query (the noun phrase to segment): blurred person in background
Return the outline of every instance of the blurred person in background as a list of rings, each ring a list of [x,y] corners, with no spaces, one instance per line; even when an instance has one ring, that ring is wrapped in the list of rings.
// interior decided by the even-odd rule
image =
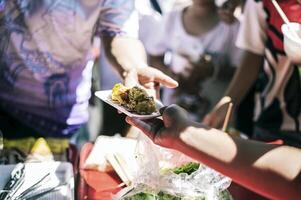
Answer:
[[[259,140],[268,142],[281,139],[287,144],[301,147],[301,129],[300,125],[301,119],[301,89],[300,68],[297,63],[290,62],[283,48],[283,34],[280,27],[284,23],[271,1],[265,0],[259,1],[247,0],[244,10],[244,16],[237,42],[238,47],[244,50],[243,57],[238,70],[224,96],[231,96],[235,105],[239,104],[244,96],[255,83],[255,90],[256,106],[249,109],[253,109],[255,114],[254,118],[255,122],[254,133],[253,138]],[[301,23],[301,0],[290,0],[288,1],[277,1],[291,22]],[[216,127],[220,127],[225,115],[225,109],[222,108],[207,115],[204,121],[208,125]],[[284,77],[283,81],[279,80]],[[284,69],[288,69],[286,73]]]
[[[92,38],[96,35],[101,37],[107,58],[128,86],[139,84],[152,90],[157,82],[172,87],[177,86],[176,82],[156,69],[149,67],[146,63],[146,55],[142,44],[136,39],[137,29],[130,27],[128,21],[132,21],[138,16],[134,9],[134,1],[113,0],[73,1],[43,0],[39,1],[27,0],[18,0],[14,1],[2,0],[0,8],[0,32],[1,36],[0,45],[0,114],[1,118],[0,128],[6,137],[25,137],[29,136],[62,137],[69,138],[75,135],[81,130],[88,120],[88,103],[90,92],[92,68],[90,51]]]
[[[183,8],[174,10],[167,14],[158,28],[153,30],[154,37],[151,42],[144,44],[150,56],[149,60],[151,65],[165,72],[175,79],[179,81],[179,86],[177,90],[163,90],[163,103],[167,105],[173,103],[177,103],[189,110],[191,117],[196,120],[202,119],[207,112],[213,107],[222,96],[239,62],[240,54],[240,50],[236,48],[234,43],[239,26],[239,22],[236,20],[231,23],[226,23],[220,19],[217,7],[213,1],[209,0],[193,0],[192,4]]]
[[[230,24],[236,21],[238,17],[238,19],[240,19],[241,9],[243,6],[243,2],[240,0],[215,0],[215,3],[218,8],[218,13],[220,17],[221,20],[229,24]]]
[[[236,128],[233,130],[237,130],[242,133],[247,135],[248,137],[252,137],[253,130],[254,124],[253,122],[254,112],[251,108],[253,108],[255,104],[254,98],[255,90],[255,84],[253,84],[253,85],[249,91],[244,97],[239,105],[236,107],[235,112],[234,127]],[[218,8],[218,12],[221,19],[227,23],[231,23],[230,24],[234,22],[236,18],[240,21],[242,21],[245,2],[245,0],[215,0],[216,4]]]

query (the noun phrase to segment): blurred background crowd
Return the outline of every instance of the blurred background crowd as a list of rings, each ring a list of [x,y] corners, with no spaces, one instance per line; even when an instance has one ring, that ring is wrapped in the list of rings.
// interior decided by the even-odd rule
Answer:
[[[162,88],[160,94],[164,105],[178,104],[188,110],[193,120],[201,121],[204,117],[218,102],[223,96],[239,64],[242,51],[234,45],[237,37],[244,1],[201,1],[179,0],[142,0],[136,2],[136,9],[139,15],[139,29],[137,37],[141,40],[146,50],[148,57],[148,64],[159,69],[179,82],[179,87],[175,89]],[[126,124],[124,118],[114,112],[114,109],[92,96],[90,103],[91,118],[88,125],[90,135],[92,138],[100,134],[112,134],[119,133],[124,135],[127,130]],[[110,89],[117,83],[123,81],[110,65],[103,50],[98,51],[101,42],[98,38],[94,38],[96,57],[97,62],[95,63],[93,79],[94,90],[106,90]],[[253,102],[253,97],[251,93],[246,99],[240,109],[241,119],[232,124],[246,134],[251,134],[252,130],[252,113],[249,109]],[[131,25],[135,29],[135,22]]]
[[[238,153],[246,153],[238,163],[243,165],[246,161],[246,171],[254,169],[250,155],[260,156],[277,147],[266,143],[284,144],[300,148],[301,144],[301,65],[301,25],[301,0],[295,0],[182,0],[70,0],[66,1],[52,0],[0,0],[0,153],[1,163],[13,163],[24,161],[32,149],[37,149],[34,143],[47,143],[39,137],[46,138],[51,151],[62,156],[56,160],[72,160],[72,154],[66,152],[72,147],[77,151],[86,143],[90,141],[94,142],[99,135],[113,136],[118,135],[136,138],[140,132],[134,125],[147,134],[157,134],[148,122],[127,118],[133,126],[126,124],[126,115],[118,113],[116,109],[103,102],[94,95],[95,91],[112,89],[115,84],[122,82],[128,87],[139,85],[150,91],[160,93],[158,97],[166,107],[174,103],[188,111],[188,119],[183,118],[184,111],[174,106],[168,107],[178,115],[168,116],[179,124],[174,124],[173,130],[166,126],[166,130],[180,132],[177,128],[186,123],[193,125],[210,127],[199,132],[211,131],[216,136],[210,144],[210,135],[205,134],[205,140],[217,155],[231,154],[231,146],[225,138],[231,138]],[[279,160],[293,157],[291,166],[299,173],[300,167],[289,147],[284,153],[280,152],[278,162],[268,162],[274,164],[270,169],[277,169]],[[209,166],[223,170],[232,169],[229,177],[235,177],[237,164],[233,166],[221,162],[222,167],[218,166],[213,158],[213,164],[209,162]],[[203,158],[211,154],[203,154],[208,149],[205,144],[199,151]],[[251,138],[265,143],[259,143],[249,140],[235,140],[238,138]],[[17,151],[6,150],[6,156],[2,156],[3,142],[6,149],[10,148]],[[229,133],[221,137],[216,129]],[[233,105],[232,117],[227,116],[231,105]],[[241,179],[251,180],[246,175],[242,172]],[[261,172],[255,170],[254,174],[260,178]],[[215,144],[223,137],[223,145]],[[203,139],[196,134],[197,141]],[[163,119],[165,126],[169,119]],[[231,123],[223,123],[229,119]],[[193,137],[189,142],[195,142]]]

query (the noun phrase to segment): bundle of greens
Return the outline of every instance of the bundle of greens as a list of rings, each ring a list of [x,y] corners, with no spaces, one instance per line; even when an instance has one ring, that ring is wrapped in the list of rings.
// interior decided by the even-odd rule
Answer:
[[[175,168],[173,169],[172,170],[173,173],[178,174],[185,173],[189,175],[193,173],[194,172],[199,169],[200,165],[200,163],[190,162],[188,163],[183,165]]]
[[[120,84],[115,84],[115,85],[112,90],[112,98],[113,102],[124,107],[131,112],[132,112],[143,115],[151,114],[156,111],[156,107],[155,102],[153,97],[149,96],[145,90],[137,86],[136,86],[132,88],[128,88],[123,85],[119,83]]]
[[[127,200],[181,200],[181,198],[173,196],[163,192],[159,192],[158,194],[154,194],[141,192],[141,193],[136,194],[133,196],[129,198],[124,199]]]
[[[204,197],[198,197],[191,199],[192,198],[178,197],[174,196],[161,191],[157,194],[146,193],[142,192],[134,195],[134,196],[124,199],[127,200],[206,200],[206,198]],[[230,194],[226,189],[225,191],[221,192],[218,197],[218,200],[233,200],[233,199]]]
[[[157,193],[149,192],[141,192],[134,195],[130,197],[125,198],[124,200],[206,200],[206,198],[204,197],[197,197],[191,198],[175,196],[162,191],[161,191]],[[193,162],[189,162],[187,163],[182,165],[178,167],[176,167],[172,169],[167,169],[163,170],[165,174],[166,173],[171,172],[176,174],[180,174],[185,173],[189,175],[198,170],[200,166],[200,163]],[[218,200],[232,200],[230,193],[226,190],[218,194]]]

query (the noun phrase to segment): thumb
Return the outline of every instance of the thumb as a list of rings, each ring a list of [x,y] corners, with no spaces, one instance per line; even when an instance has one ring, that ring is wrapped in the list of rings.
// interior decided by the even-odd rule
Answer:
[[[163,118],[164,125],[166,128],[170,128],[171,127],[187,121],[187,112],[182,108],[174,104],[165,108],[165,109],[162,116]]]

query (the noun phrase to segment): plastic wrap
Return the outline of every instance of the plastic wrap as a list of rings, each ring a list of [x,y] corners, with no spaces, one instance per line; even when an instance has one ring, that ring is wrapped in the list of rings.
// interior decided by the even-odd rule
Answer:
[[[210,200],[221,199],[232,199],[226,189],[231,185],[231,179],[228,178],[208,167],[202,164],[200,164],[198,169],[190,174],[184,173],[178,174],[174,173],[174,168],[190,163],[197,163],[193,159],[177,151],[160,147],[152,143],[149,139],[144,136],[140,136],[136,150],[136,160],[139,167],[131,186],[124,189],[114,196],[113,199],[136,200],[140,200],[163,199],[161,200],[178,199]]]

